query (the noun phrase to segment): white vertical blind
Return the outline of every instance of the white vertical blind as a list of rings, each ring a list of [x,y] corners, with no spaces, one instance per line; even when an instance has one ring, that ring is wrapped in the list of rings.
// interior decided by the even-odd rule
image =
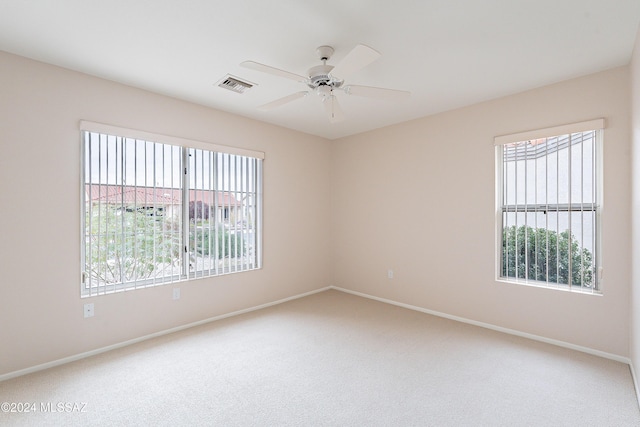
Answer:
[[[598,229],[600,202],[599,146],[602,138],[603,119],[506,136],[496,137],[499,167],[501,181],[497,187],[500,194],[499,200],[500,220],[499,228],[500,236],[499,277],[506,280],[555,287],[573,288],[599,292],[598,271],[600,267]],[[569,133],[553,134],[560,131]]]
[[[182,280],[261,268],[261,250],[260,246],[261,166],[262,159],[243,155],[181,146],[129,137],[84,130],[82,146],[82,250],[82,297],[163,284]]]

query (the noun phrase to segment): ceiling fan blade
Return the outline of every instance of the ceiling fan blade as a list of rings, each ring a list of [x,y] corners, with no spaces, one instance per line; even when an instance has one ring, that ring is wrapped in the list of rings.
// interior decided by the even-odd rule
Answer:
[[[345,56],[330,72],[331,76],[339,80],[343,80],[353,73],[363,68],[379,58],[381,54],[375,50],[367,46],[361,44],[358,45]]]
[[[273,67],[252,61],[245,61],[240,64],[243,67],[262,72],[294,80],[299,82],[303,82],[307,81],[307,78],[303,76]]]
[[[324,107],[327,114],[329,118],[330,122],[335,123],[344,120],[344,114],[337,99],[336,95],[330,95],[323,100]]]
[[[276,100],[263,105],[258,107],[259,110],[266,111],[270,110],[306,96],[309,93],[306,91],[301,91]]]
[[[343,88],[346,94],[352,95],[372,98],[393,100],[394,99],[400,99],[409,97],[410,93],[411,92],[398,90],[374,87],[354,85],[348,85]]]

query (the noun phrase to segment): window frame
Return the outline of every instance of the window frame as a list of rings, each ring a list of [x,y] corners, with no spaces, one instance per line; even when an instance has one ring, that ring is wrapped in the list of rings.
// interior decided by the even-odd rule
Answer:
[[[601,248],[602,244],[602,227],[601,215],[603,204],[603,146],[605,123],[604,118],[518,133],[494,137],[495,155],[495,183],[495,252],[496,256],[495,269],[495,281],[560,290],[598,295],[602,295],[602,275],[603,269]],[[543,206],[529,203],[519,204],[506,204],[504,196],[505,187],[504,180],[504,147],[509,144],[513,144],[540,139],[546,139],[591,131],[595,131],[593,156],[594,178],[593,186],[595,190],[593,212],[594,229],[593,268],[593,286],[589,287],[573,285],[569,279],[567,284],[535,280],[526,277],[522,278],[503,275],[503,242],[505,226],[503,222],[505,212],[531,213],[548,211],[550,213],[575,212],[588,212],[592,209],[577,208],[570,203],[547,203]],[[571,174],[571,165],[566,173]]]
[[[81,273],[80,278],[81,298],[199,279],[233,273],[262,269],[262,188],[264,152],[168,136],[87,121],[80,121],[81,156],[80,161],[80,231]],[[89,286],[86,260],[92,245],[87,245],[87,237],[94,234],[87,234],[86,221],[88,197],[87,186],[119,186],[123,188],[144,189],[145,193],[153,189],[155,195],[156,186],[140,185],[135,177],[135,184],[124,183],[124,171],[115,171],[116,180],[122,180],[121,184],[112,185],[99,178],[97,184],[87,177],[87,144],[93,144],[85,140],[91,133],[119,139],[123,147],[133,140],[147,144],[167,146],[180,152],[180,181],[179,188],[172,184],[168,191],[180,195],[180,203],[173,209],[179,212],[180,255],[176,255],[181,261],[180,272],[166,274],[160,277],[145,278],[113,283],[99,282]],[[215,253],[208,255],[210,262],[218,256],[218,236],[234,242],[236,254],[235,265],[220,266],[189,269],[189,261],[199,245],[197,220],[198,201],[197,192],[210,194],[209,208],[213,210],[213,220],[209,220],[209,252],[215,244]],[[197,153],[209,156],[210,165],[206,177],[197,178],[195,169],[191,171],[191,156]],[[252,254],[247,261],[237,262],[238,235],[242,242],[250,232]],[[218,208],[227,209],[233,207],[224,203],[232,201],[235,214],[241,217],[241,225],[228,223],[225,230],[225,218],[218,219]],[[217,176],[230,177],[233,172],[236,183],[216,184]],[[249,210],[253,213],[252,225],[248,225],[243,212]],[[194,220],[192,225],[189,215],[190,202],[194,203]],[[114,205],[117,209],[130,208],[124,202]],[[158,206],[152,205],[154,215],[158,213]],[[136,148],[133,158],[137,159],[139,155]],[[108,202],[97,202],[108,208]],[[198,187],[198,179],[202,180],[202,188]],[[244,196],[244,200],[239,200],[233,196]],[[218,201],[221,197],[223,201],[221,207]],[[149,209],[145,204],[141,209]]]

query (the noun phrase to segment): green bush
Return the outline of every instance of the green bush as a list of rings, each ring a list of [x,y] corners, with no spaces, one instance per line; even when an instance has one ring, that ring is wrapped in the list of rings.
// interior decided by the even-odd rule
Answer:
[[[542,228],[535,229],[525,226],[518,227],[512,226],[503,230],[502,252],[503,250],[502,271],[502,277],[515,277],[522,278],[526,277],[530,280],[542,281],[561,284],[568,284],[571,276],[571,286],[577,286],[592,287],[594,275],[593,255],[586,247],[581,250],[577,240],[567,230],[560,233]],[[571,272],[569,272],[569,259],[571,259]],[[569,241],[572,245],[569,251]]]
[[[164,218],[143,208],[137,209],[119,209],[113,206],[106,205],[95,208],[86,214],[86,227],[85,234],[87,251],[85,268],[92,280],[111,284],[180,274],[184,248],[181,238],[182,231],[179,222],[169,218]],[[190,221],[189,243],[191,251],[197,256],[212,256],[218,259],[240,257],[246,253],[245,242],[241,235],[231,233],[222,226],[209,230],[209,222],[201,218],[198,222]]]
[[[206,256],[212,255],[220,259],[228,257],[233,258],[243,256],[246,251],[245,242],[241,235],[231,233],[222,226],[218,226],[217,230],[204,227],[196,232],[192,230],[190,234],[190,241],[194,247],[193,243],[196,239],[195,249],[198,254]],[[216,245],[216,236],[217,238],[217,247]],[[217,248],[217,254],[215,253]]]
[[[174,274],[174,270],[179,267],[181,260],[181,248],[180,233],[173,222],[160,220],[145,209],[118,209],[111,206],[103,206],[91,210],[92,215],[86,214],[86,230],[87,264],[86,269],[93,279],[106,283],[116,283]]]

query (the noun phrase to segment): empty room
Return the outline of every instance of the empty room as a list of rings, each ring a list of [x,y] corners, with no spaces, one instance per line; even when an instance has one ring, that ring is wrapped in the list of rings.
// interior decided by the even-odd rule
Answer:
[[[640,426],[640,88],[640,2],[633,0],[449,1],[279,0],[274,2],[166,1],[2,0],[0,14],[0,425],[407,426]]]

